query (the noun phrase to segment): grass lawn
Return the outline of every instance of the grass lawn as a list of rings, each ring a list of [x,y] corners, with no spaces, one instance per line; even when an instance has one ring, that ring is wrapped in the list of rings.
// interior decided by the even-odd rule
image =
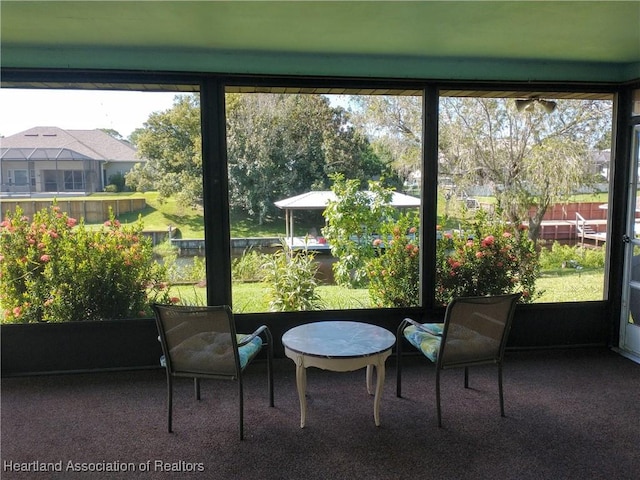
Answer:
[[[120,215],[118,219],[124,223],[134,223],[141,217],[145,230],[167,230],[169,225],[179,229],[183,238],[198,239],[204,238],[203,215],[201,210],[179,205],[173,197],[160,202],[158,192],[132,193],[129,198],[138,198],[142,197],[146,199],[147,207],[143,210]],[[262,224],[245,216],[232,213],[230,218],[231,238],[260,237],[277,237],[284,236],[286,230],[284,219],[272,219]],[[305,232],[317,223],[317,219],[310,218],[306,223],[304,219],[296,219],[296,232]],[[121,196],[128,194],[100,194],[91,196],[92,199],[111,198],[116,195]]]
[[[604,283],[604,273],[603,269],[584,271],[578,271],[571,269],[564,269],[551,272],[543,272],[541,276],[536,283],[537,288],[544,293],[535,303],[545,303],[571,301],[591,301],[603,299]]]
[[[234,308],[235,313],[269,312],[268,286],[264,283],[234,283],[232,289]],[[349,309],[370,308],[370,303],[368,289],[348,289],[335,286],[320,286],[317,291],[322,299],[326,309]],[[188,304],[202,305],[206,303],[206,288],[185,285],[171,286],[171,295],[179,297]]]
[[[170,199],[161,203],[158,198],[158,192],[147,192],[143,194],[136,192],[136,196],[144,197],[148,206],[143,210],[120,215],[118,218],[122,223],[134,223],[141,217],[145,230],[166,231],[169,225],[179,228],[183,238],[204,238],[203,216],[201,211],[179,205],[174,199]],[[104,193],[97,196],[91,195],[92,199],[100,198]]]
[[[603,299],[603,270],[580,271],[565,269],[543,274],[536,284],[538,289],[544,293],[535,303],[548,303],[568,301],[594,301]],[[232,289],[234,308],[235,313],[269,312],[268,286],[264,283],[234,283]],[[350,309],[371,308],[368,289],[349,289],[336,286],[323,286],[318,287],[318,292],[324,303],[326,309]],[[177,296],[188,304],[205,305],[206,289],[199,287],[181,285],[172,287],[171,294]]]

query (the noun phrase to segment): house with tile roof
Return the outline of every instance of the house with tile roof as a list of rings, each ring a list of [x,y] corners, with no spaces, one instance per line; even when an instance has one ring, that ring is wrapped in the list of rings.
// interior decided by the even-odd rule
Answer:
[[[135,164],[145,161],[138,157],[135,147],[127,141],[117,139],[101,130],[66,130],[56,127],[35,127],[28,130],[0,139],[0,194],[4,196],[79,194],[85,194],[102,191],[113,175],[128,173]]]

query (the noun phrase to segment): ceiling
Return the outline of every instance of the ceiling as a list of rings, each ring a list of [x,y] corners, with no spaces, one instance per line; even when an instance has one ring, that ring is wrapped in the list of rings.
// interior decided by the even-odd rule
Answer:
[[[640,78],[640,1],[414,1],[292,2],[270,1],[131,1],[123,2],[23,1],[1,0],[1,66],[24,68],[63,68],[302,75],[477,80],[511,80],[620,82]]]

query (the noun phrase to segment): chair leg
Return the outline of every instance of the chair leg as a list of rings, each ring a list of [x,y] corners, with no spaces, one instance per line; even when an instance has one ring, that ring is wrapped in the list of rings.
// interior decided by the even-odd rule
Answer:
[[[269,406],[274,408],[274,399],[273,376],[273,340],[271,334],[268,329],[264,331],[266,332],[268,342],[267,349],[267,366],[268,384]]]
[[[273,379],[272,358],[272,354],[270,351],[269,355],[267,368],[268,370],[268,383],[269,405],[270,407],[274,407],[274,392]]]
[[[396,396],[400,398],[401,397],[402,381],[402,339],[404,327],[405,327],[407,322],[403,320],[399,326],[397,330],[396,341]]]
[[[167,403],[168,425],[168,432],[172,434],[172,379],[171,375],[167,371]]]
[[[399,344],[396,351],[396,396],[400,399],[402,395],[401,393],[402,387],[402,358],[400,349]]]
[[[243,421],[243,382],[241,374],[238,379],[239,389],[239,420],[240,436],[240,440],[244,440]]]
[[[200,390],[200,379],[198,378],[194,378],[194,391],[196,400],[200,400],[201,399]]]
[[[466,367],[464,369],[464,388],[469,388],[469,369],[470,368]]]
[[[436,367],[436,397],[437,411],[437,415],[438,427],[442,427],[441,416],[441,409],[440,386],[440,369]]]
[[[499,395],[500,405],[501,417],[505,417],[504,401],[503,396],[503,381],[502,368],[502,364],[498,364],[498,375]]]

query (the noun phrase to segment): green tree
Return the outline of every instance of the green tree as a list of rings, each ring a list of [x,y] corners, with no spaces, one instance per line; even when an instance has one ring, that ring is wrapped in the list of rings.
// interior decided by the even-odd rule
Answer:
[[[327,224],[322,230],[323,234],[331,246],[331,253],[338,259],[332,266],[336,283],[343,286],[359,287],[367,282],[367,262],[376,255],[376,249],[373,244],[374,240],[378,238],[383,224],[393,219],[397,213],[390,203],[392,196],[392,190],[384,187],[379,182],[369,181],[369,191],[362,191],[360,181],[356,179],[346,179],[340,174],[336,174],[331,177],[334,181],[332,189],[336,196],[336,200],[329,202],[324,213]]]
[[[114,138],[118,140],[125,141],[127,140],[117,131],[117,130],[109,128],[102,128],[98,130],[100,130]]]
[[[413,96],[359,95],[350,97],[350,109],[354,121],[361,131],[366,132],[372,144],[377,152],[385,151],[390,155],[393,167],[403,182],[408,180],[412,173],[420,170],[421,166],[422,136],[422,96]]]
[[[273,203],[279,199],[314,189],[328,189],[330,184],[329,174],[346,172],[365,183],[369,179],[385,177],[387,182],[394,182],[394,175],[389,165],[381,161],[366,137],[350,123],[348,114],[344,109],[331,107],[326,97],[318,95],[266,94],[228,94],[226,98],[227,144],[230,207],[245,212],[263,222],[273,215],[279,213]],[[147,162],[135,166],[127,176],[127,184],[138,191],[158,190],[162,197],[175,196],[184,204],[195,206],[202,203],[202,171],[199,97],[194,95],[176,96],[173,108],[151,114],[144,127],[133,132],[129,138]]]
[[[440,102],[439,135],[439,175],[452,178],[458,190],[464,190],[472,186],[487,186],[493,189],[506,220],[516,223],[529,221],[528,235],[533,239],[538,238],[540,222],[550,204],[563,202],[579,188],[592,186],[597,177],[589,172],[589,153],[591,149],[606,147],[610,138],[611,124],[611,102],[591,100],[558,100],[556,110],[548,115],[541,107],[518,113],[513,99],[499,98],[478,98],[442,97]],[[351,104],[356,123],[364,129],[374,145],[383,144],[385,150],[392,153],[394,167],[406,181],[410,172],[419,171],[422,126],[421,111],[421,97],[391,96],[352,96]]]
[[[157,190],[161,197],[175,196],[181,203],[199,207],[202,203],[202,173],[200,107],[199,95],[177,95],[171,108],[165,111],[152,113],[142,129],[135,130],[130,137],[137,148],[139,156],[147,160],[143,163],[137,164],[126,176],[127,185],[138,191]]]
[[[273,203],[279,199],[312,190],[327,189],[330,185],[330,175],[334,173],[346,173],[362,182],[385,175],[390,176],[389,166],[381,162],[371,147],[366,137],[351,125],[347,113],[341,108],[332,108],[327,98],[319,95],[265,94],[235,94],[227,96],[227,141],[230,200],[231,207],[241,209],[263,222],[271,215],[277,213]]]
[[[558,100],[556,111],[549,114],[541,108],[534,108],[529,111],[518,112],[512,99],[501,98],[443,98],[440,103],[440,174],[453,178],[457,187],[463,190],[469,186],[484,185],[492,188],[505,219],[517,225],[527,220],[529,227],[529,237],[534,240],[538,238],[541,221],[550,205],[567,201],[570,195],[580,188],[593,186],[598,177],[590,172],[589,152],[601,140],[603,131],[610,129],[611,103],[599,101]]]

